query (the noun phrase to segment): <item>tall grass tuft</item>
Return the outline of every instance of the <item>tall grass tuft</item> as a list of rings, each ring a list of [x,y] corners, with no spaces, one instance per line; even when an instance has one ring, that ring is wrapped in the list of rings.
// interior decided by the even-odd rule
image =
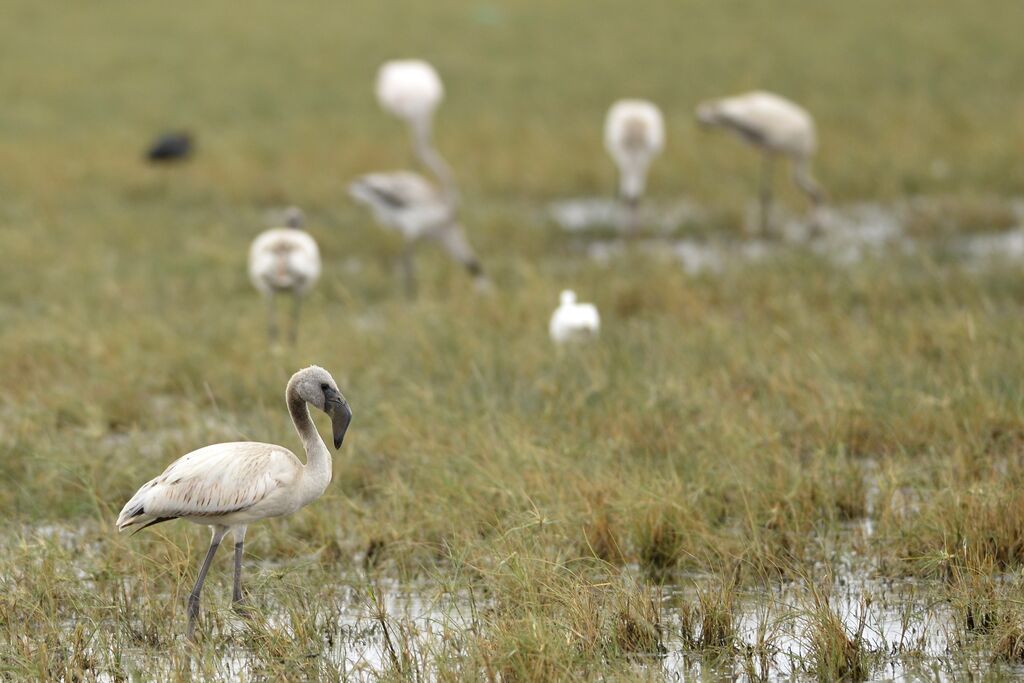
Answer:
[[[829,605],[828,595],[812,585],[810,590],[811,602],[806,612],[809,658],[816,677],[821,681],[862,681],[867,679],[871,671],[871,659],[864,638],[866,603],[861,604],[856,626],[851,633],[842,617]]]

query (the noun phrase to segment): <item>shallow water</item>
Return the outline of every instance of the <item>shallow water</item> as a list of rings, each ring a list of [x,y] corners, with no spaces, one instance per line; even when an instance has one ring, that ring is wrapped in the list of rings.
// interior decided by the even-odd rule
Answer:
[[[853,523],[825,543],[837,553],[830,567],[816,566],[813,587],[805,581],[775,581],[766,587],[738,590],[735,610],[738,641],[726,656],[713,659],[686,647],[684,609],[696,604],[698,591],[709,589],[714,578],[698,576],[653,589],[660,600],[660,634],[664,654],[639,657],[635,667],[664,680],[732,680],[753,675],[766,680],[806,680],[815,677],[811,637],[816,598],[839,616],[850,638],[858,638],[869,654],[872,679],[911,679],[954,680],[986,673],[992,658],[970,641],[938,582],[878,577],[867,560],[842,550],[858,546],[873,533],[870,523]],[[486,632],[489,604],[465,588],[448,590],[441,579],[412,582],[341,575],[327,585],[305,587],[310,603],[290,606],[305,617],[312,616],[323,646],[307,655],[350,680],[376,680],[410,653],[430,681],[430,657],[451,656],[464,634]],[[245,624],[223,605],[216,617],[223,626],[218,635],[218,675],[230,680],[248,680],[261,676],[261,653],[255,652]],[[23,528],[19,537],[51,543],[75,552],[83,566],[75,568],[79,579],[100,591],[86,566],[104,552],[103,534],[54,525]],[[285,607],[262,603],[257,618],[270,629],[292,633],[291,616]],[[157,650],[132,645],[117,654],[133,661],[128,670],[156,665]],[[628,580],[642,584],[642,574],[636,566],[622,569]],[[264,563],[258,574],[280,572],[285,565]],[[69,633],[77,627],[73,619],[64,625]],[[173,600],[174,596],[150,595],[150,599]],[[1024,666],[1009,671],[1024,674]],[[110,680],[97,671],[98,680]]]
[[[622,203],[612,198],[599,197],[597,198],[580,198],[557,201],[549,205],[548,212],[552,219],[564,230],[571,233],[582,233],[595,230],[616,230],[626,222],[626,212]],[[706,212],[691,200],[682,199],[663,205],[644,204],[640,209],[640,223],[650,229],[660,232],[673,232],[692,224],[696,224],[706,219]]]
[[[967,651],[957,653],[959,632],[951,606],[935,599],[937,584],[918,580],[874,578],[864,564],[852,558],[837,570],[830,583],[825,583],[827,605],[840,617],[850,637],[859,637],[872,658],[871,679],[898,679],[925,676],[941,680],[955,680],[963,675],[984,673],[989,665],[989,656]],[[692,582],[660,588],[663,655],[640,657],[636,666],[649,672],[652,668],[666,680],[734,680],[753,671],[769,680],[813,679],[812,647],[810,637],[814,605],[806,585],[799,582],[782,582],[767,590],[741,590],[736,616],[738,638],[732,656],[711,660],[684,646],[681,605],[695,603],[697,591],[706,586],[707,579],[696,578]],[[372,680],[388,669],[391,661],[404,648],[420,655],[445,651],[440,641],[480,628],[479,610],[487,609],[467,594],[446,593],[426,582],[411,584],[386,579],[361,588],[345,588],[345,598],[336,604],[339,638],[326,657],[355,680]],[[248,670],[243,656],[226,667],[243,677]]]
[[[961,260],[969,267],[983,268],[997,262],[1024,258],[1024,199],[994,201],[993,213],[1011,217],[1014,225],[979,230],[973,225],[971,233],[951,239],[941,232],[925,237],[914,234],[910,227],[916,216],[943,211],[941,201],[918,198],[891,204],[863,202],[823,207],[801,214],[786,214],[776,206],[771,235],[756,235],[747,230],[747,237],[729,235],[696,237],[687,235],[687,228],[700,223],[708,215],[700,206],[686,200],[663,206],[648,204],[643,208],[641,223],[647,226],[642,237],[630,240],[616,235],[624,221],[622,208],[615,200],[604,198],[579,198],[552,203],[548,215],[560,227],[575,238],[574,246],[598,264],[607,265],[633,247],[646,254],[674,259],[690,275],[722,272],[727,268],[763,261],[800,250],[812,253],[839,267],[849,267],[873,257],[911,254],[927,249]],[[752,225],[756,210],[745,222]]]
[[[965,660],[946,661],[954,642],[956,629],[951,610],[944,604],[933,604],[927,598],[927,587],[912,581],[881,581],[854,573],[836,576],[826,603],[838,615],[851,638],[859,637],[873,659],[872,677],[885,679],[911,676],[926,669],[955,667],[966,673]],[[742,675],[748,667],[771,680],[813,675],[813,661],[811,637],[814,605],[806,590],[794,583],[777,587],[768,595],[746,593],[740,605],[737,629],[740,640],[737,651],[749,653],[749,657],[737,656],[730,662],[705,662],[698,652],[686,652],[679,640],[667,639],[666,673],[673,678],[697,674],[728,678]],[[667,611],[668,628],[678,621],[678,612]],[[987,662],[975,662],[980,669]]]
[[[405,585],[393,580],[376,582],[373,590],[380,600],[373,605],[353,599],[349,604],[352,609],[339,615],[341,631],[357,636],[340,643],[336,649],[337,661],[342,662],[347,670],[354,672],[378,673],[385,670],[399,646],[398,638],[410,640],[421,648],[429,648],[434,640],[447,637],[448,633],[462,631],[471,628],[476,608],[467,595],[438,594],[434,587],[423,584]],[[384,624],[390,624],[389,629],[399,628],[401,633],[385,632]],[[386,616],[382,623],[379,613],[375,613],[378,605]]]
[[[863,644],[872,655],[872,679],[894,679],[919,676],[928,672],[940,679],[954,679],[969,672],[982,673],[988,668],[988,658],[977,655],[956,655],[957,629],[951,607],[933,599],[933,586],[918,581],[873,579],[862,570],[847,568],[832,581],[828,604],[841,618],[851,638],[859,633]],[[666,586],[662,592],[662,634],[665,656],[644,658],[637,666],[661,672],[665,680],[717,679],[733,680],[749,667],[771,680],[813,677],[810,636],[811,605],[806,588],[794,582],[775,586],[768,595],[754,590],[741,594],[737,627],[739,637],[734,656],[713,661],[685,648],[680,634],[681,622],[680,602],[692,601],[699,582],[686,586]],[[466,595],[436,594],[430,586],[385,582],[376,584],[391,632],[387,633],[375,609],[352,593],[339,615],[339,631],[346,636],[334,646],[331,659],[356,679],[372,679],[387,669],[394,650],[400,650],[399,640],[422,652],[441,651],[440,640],[466,629],[475,628],[478,607]],[[766,634],[768,645],[759,645],[759,634]]]

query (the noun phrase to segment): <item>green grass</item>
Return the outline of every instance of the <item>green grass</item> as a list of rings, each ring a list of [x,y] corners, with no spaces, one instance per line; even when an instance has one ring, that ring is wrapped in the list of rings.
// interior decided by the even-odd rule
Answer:
[[[9,1],[0,30],[0,255],[0,511],[9,522],[0,541],[0,677],[337,678],[504,680],[659,679],[661,649],[679,642],[696,661],[756,677],[777,630],[752,649],[737,642],[738,595],[766,598],[796,580],[811,608],[771,602],[784,622],[807,618],[814,650],[800,670],[821,678],[862,675],[878,658],[831,613],[820,569],[855,555],[876,576],[927,578],[926,600],[948,600],[957,615],[993,612],[991,629],[963,629],[950,667],[1021,661],[1020,613],[999,582],[1024,566],[1023,280],[1012,266],[975,270],[930,252],[872,258],[843,270],[804,252],[691,278],[674,264],[632,252],[606,267],[587,260],[537,214],[550,198],[611,194],[615,173],[599,142],[604,111],[620,95],[650,96],[666,110],[670,143],[650,178],[654,202],[686,195],[734,230],[752,196],[758,160],[737,142],[697,130],[691,114],[697,100],[758,86],[779,90],[804,103],[819,119],[821,178],[837,202],[892,200],[919,194],[944,197],[910,220],[912,233],[953,235],[1012,225],[1002,199],[1024,193],[1024,49],[1020,3],[740,2],[360,2],[150,6],[122,3],[57,7]],[[325,497],[290,518],[259,524],[247,537],[247,586],[262,617],[240,625],[227,610],[228,552],[216,562],[205,596],[209,608],[196,654],[183,641],[184,601],[206,541],[205,531],[177,522],[128,539],[113,532],[115,514],[138,486],[184,452],[219,440],[252,439],[299,447],[283,405],[283,384],[294,370],[314,362],[331,370],[352,404],[355,418]],[[424,254],[421,298],[402,300],[391,266],[399,245],[345,198],[344,184],[358,173],[410,164],[404,130],[376,109],[371,80],[382,59],[413,55],[431,59],[449,91],[437,121],[439,142],[463,182],[470,234],[497,286],[482,298],[437,254]],[[245,277],[245,251],[269,207],[303,205],[324,257],[324,277],[309,300],[298,347],[267,350],[262,306]],[[473,600],[472,629],[446,621],[444,638],[422,639],[415,621],[376,609],[374,585],[395,578]],[[601,341],[576,353],[556,354],[546,336],[547,317],[567,284],[602,309]],[[364,627],[393,644],[380,671],[342,672],[338,612],[366,613]],[[182,125],[198,132],[199,155],[180,169],[149,169],[138,158],[153,133]],[[697,598],[681,605],[662,598],[660,587],[697,584]],[[850,530],[865,517],[875,525],[870,537]],[[45,530],[73,530],[64,542]]]

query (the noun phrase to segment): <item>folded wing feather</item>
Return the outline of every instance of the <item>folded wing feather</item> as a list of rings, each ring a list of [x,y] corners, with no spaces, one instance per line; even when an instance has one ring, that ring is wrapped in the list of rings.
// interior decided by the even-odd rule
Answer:
[[[175,461],[160,475],[141,487],[123,508],[117,522],[118,529],[159,519],[213,517],[246,510],[264,501],[280,488],[286,487],[301,473],[302,465],[293,453],[277,445],[252,442],[214,444],[192,452]]]

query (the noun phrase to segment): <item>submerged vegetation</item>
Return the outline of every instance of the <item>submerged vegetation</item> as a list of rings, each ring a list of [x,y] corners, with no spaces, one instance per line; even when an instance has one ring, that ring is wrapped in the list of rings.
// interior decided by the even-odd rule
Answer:
[[[172,10],[140,5],[54,7],[18,0],[3,23],[0,127],[0,438],[0,677],[75,680],[262,679],[502,681],[662,679],[666,674],[859,680],[879,676],[1018,676],[1024,663],[1024,410],[1024,279],[1012,259],[965,260],[947,245],[960,238],[1022,229],[1012,197],[1024,194],[1024,98],[1020,3],[863,3],[839,6],[783,2],[737,10],[726,4],[541,2],[249,3],[243,26],[234,8],[193,3]],[[742,146],[701,136],[690,119],[697,100],[755,86],[783,90],[816,113],[822,145],[820,172],[838,206],[878,199],[919,243],[842,262],[786,242],[772,260],[752,258],[693,275],[671,253],[621,244],[610,259],[587,258],[587,234],[564,235],[542,215],[550,198],[611,193],[615,172],[600,146],[601,117],[613,98],[635,94],[655,99],[667,113],[668,149],[651,170],[652,204],[687,195],[705,211],[670,237],[725,235],[738,242],[758,162]],[[230,610],[227,553],[210,570],[198,645],[184,642],[185,598],[207,539],[204,531],[178,521],[129,537],[114,533],[115,514],[138,486],[184,452],[209,443],[252,438],[297,448],[280,389],[293,370],[314,362],[332,369],[356,415],[326,496],[294,516],[253,526],[245,540],[252,616]],[[344,198],[344,183],[360,172],[406,165],[404,131],[376,111],[369,88],[378,62],[414,52],[437,63],[450,93],[438,117],[438,139],[466,187],[465,223],[496,287],[483,297],[440,256],[425,255],[420,298],[403,300],[391,266],[400,244]],[[323,279],[308,298],[297,347],[267,348],[262,304],[245,278],[245,255],[267,209],[300,204],[323,255]],[[602,338],[573,352],[556,352],[546,336],[547,317],[568,285],[601,309]],[[144,168],[139,156],[154,132],[183,125],[195,128],[196,156],[179,168]]]

